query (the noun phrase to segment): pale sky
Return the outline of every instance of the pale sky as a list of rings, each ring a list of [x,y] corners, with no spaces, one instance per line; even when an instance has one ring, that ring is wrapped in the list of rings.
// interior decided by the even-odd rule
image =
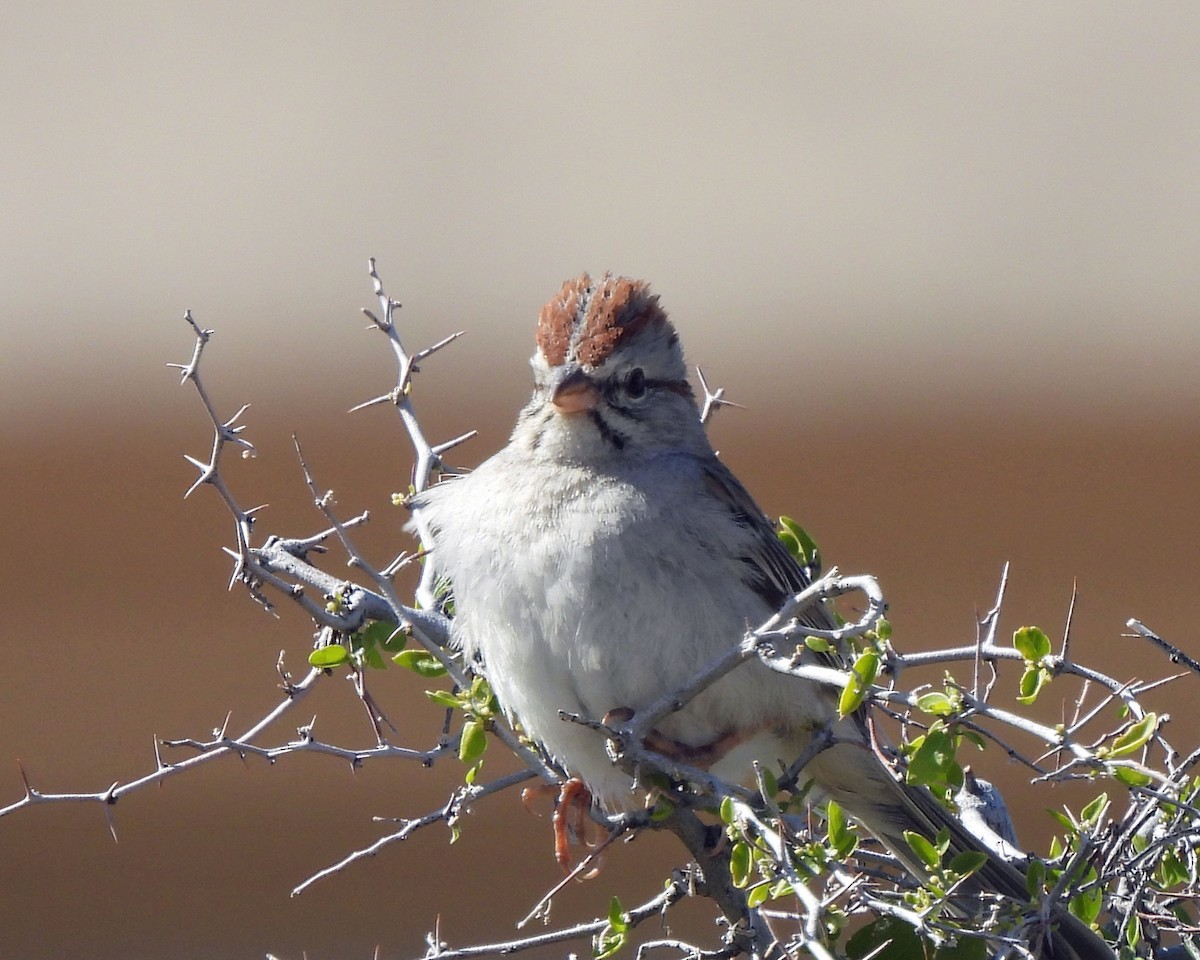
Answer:
[[[423,339],[466,327],[463,350],[486,373],[524,378],[535,311],[569,275],[608,269],[650,279],[680,326],[692,358],[734,380],[804,382],[846,397],[861,389],[987,399],[1012,387],[1107,404],[1200,404],[1194,364],[1200,352],[1200,11],[1196,4],[827,4],[26,3],[8,1],[0,12],[0,210],[0,408],[13,415],[55,396],[75,405],[146,400],[189,344],[178,317],[187,306],[220,334],[226,362],[277,380],[353,372],[360,347],[356,309],[371,304],[364,263],[373,254]]]

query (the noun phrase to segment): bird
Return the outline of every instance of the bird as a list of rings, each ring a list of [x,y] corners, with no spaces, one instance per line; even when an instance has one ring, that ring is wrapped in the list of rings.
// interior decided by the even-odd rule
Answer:
[[[431,486],[410,502],[429,538],[427,560],[453,593],[453,636],[468,661],[487,678],[504,712],[609,813],[632,810],[645,801],[629,772],[614,762],[596,726],[564,720],[564,715],[598,721],[632,715],[682,685],[810,583],[810,573],[786,549],[770,520],[710,444],[675,326],[647,282],[609,273],[595,278],[584,273],[567,281],[539,312],[532,360],[533,390],[504,447],[473,470]],[[912,830],[931,838],[946,828],[955,850],[981,847],[961,823],[926,790],[906,784],[881,760],[861,710],[840,717],[836,690],[774,671],[752,658],[657,722],[654,743],[730,782],[751,782],[755,763],[778,770],[805,752],[817,731],[831,731],[833,744],[816,755],[803,770],[819,797],[834,800],[915,871],[920,869],[903,834]],[[1113,957],[1090,929],[1063,911],[1043,953],[1044,957]],[[1028,899],[1021,869],[992,856],[979,872],[977,881],[1009,896]],[[810,628],[835,629],[832,612],[818,604],[802,616]]]

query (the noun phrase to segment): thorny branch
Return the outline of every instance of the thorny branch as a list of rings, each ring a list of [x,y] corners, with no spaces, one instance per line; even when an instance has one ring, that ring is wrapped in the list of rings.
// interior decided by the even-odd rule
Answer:
[[[1030,956],[1014,917],[1028,904],[985,903],[985,914],[968,918],[945,909],[952,892],[897,879],[894,856],[842,826],[831,808],[824,823],[805,813],[804,766],[836,740],[830,728],[814,731],[810,749],[785,770],[759,770],[758,790],[727,782],[652,749],[657,725],[723,676],[751,659],[807,681],[826,685],[872,713],[872,727],[890,722],[899,735],[885,758],[902,778],[933,786],[929,777],[963,778],[952,749],[935,775],[925,769],[918,745],[938,735],[955,746],[964,736],[994,742],[1041,779],[1116,779],[1128,797],[1123,808],[1107,797],[1065,815],[1056,854],[1033,862],[1044,889],[1030,892],[1035,903],[1060,898],[1139,954],[1172,955],[1198,931],[1195,902],[1200,895],[1200,776],[1200,746],[1181,754],[1165,737],[1167,714],[1150,710],[1149,698],[1180,675],[1145,681],[1112,678],[1075,659],[1069,613],[1060,649],[1001,640],[998,626],[1008,571],[1005,567],[994,606],[980,621],[975,642],[938,650],[902,654],[889,642],[883,593],[872,577],[842,577],[834,569],[794,597],[768,621],[731,640],[729,652],[638,713],[616,718],[564,717],[608,736],[613,758],[651,786],[654,803],[641,813],[598,819],[614,838],[646,829],[669,829],[694,861],[668,877],[663,892],[629,911],[613,905],[607,917],[509,941],[450,949],[438,933],[429,935],[424,960],[455,960],[589,940],[597,956],[620,949],[638,925],[690,897],[711,900],[726,929],[720,943],[709,949],[669,935],[640,944],[638,958],[652,950],[711,960],[744,956],[765,960],[805,954],[828,960],[845,955],[846,919],[855,914],[898,919],[933,943],[983,933],[1003,956]],[[311,719],[286,743],[263,744],[266,728],[289,713],[330,670],[314,668],[298,683],[278,663],[282,701],[236,737],[222,724],[210,738],[155,739],[153,771],[95,792],[43,794],[23,775],[25,796],[0,810],[1,817],[42,802],[101,803],[112,829],[111,808],[125,794],[228,754],[274,761],[296,754],[320,752],[353,765],[398,758],[432,766],[448,755],[463,755],[468,727],[485,730],[521,760],[521,770],[489,782],[476,784],[477,765],[438,808],[414,818],[296,885],[293,895],[436,823],[456,832],[462,814],[482,800],[534,779],[557,786],[564,774],[504,720],[454,648],[429,567],[423,566],[414,604],[406,604],[395,587],[397,573],[422,555],[403,552],[376,566],[357,549],[354,533],[370,516],[338,517],[297,440],[296,455],[324,529],[305,537],[255,536],[260,507],[242,508],[221,471],[229,446],[250,457],[255,447],[243,437],[245,406],[223,419],[203,383],[201,361],[212,334],[186,314],[195,339],[191,359],[173,366],[195,390],[213,426],[208,459],[187,457],[199,474],[187,493],[211,485],[235,521],[230,586],[240,583],[268,612],[279,595],[300,606],[316,625],[318,648],[344,647],[355,692],[368,713],[374,743],[359,748],[318,740]],[[388,653],[410,639],[428,658],[422,669],[448,676],[446,721],[426,749],[394,744],[385,713],[367,682],[380,654],[366,639],[372,623],[385,624]],[[414,378],[424,362],[462,335],[456,332],[415,353],[405,348],[396,319],[401,304],[388,295],[372,260],[369,271],[379,310],[364,310],[372,329],[383,334],[396,362],[396,380],[389,389],[351,409],[392,404],[414,452],[410,493],[418,493],[449,468],[443,457],[473,433],[435,444],[425,438],[413,405]],[[1020,685],[1030,703],[1050,681],[1076,684],[1071,719],[1052,726],[995,702],[997,679],[1008,664],[1025,671]],[[851,592],[864,601],[862,613],[831,632],[801,626],[801,614]],[[1137,620],[1130,620],[1132,634],[1195,675],[1200,664]],[[333,576],[314,562],[336,544],[363,582]],[[1011,824],[981,787],[969,812],[1011,834]],[[696,370],[703,394],[703,420],[729,401]],[[843,655],[821,663],[803,653],[816,645]],[[936,671],[942,676],[907,688],[900,678]],[[1126,717],[1112,729],[1103,720],[1118,703]],[[191,751],[183,761],[164,761],[162,748]],[[965,664],[970,682],[956,682],[946,668]],[[430,542],[419,511],[413,521],[422,542]],[[879,668],[863,681],[864,657]],[[534,910],[543,919],[553,891]]]
[[[365,848],[355,851],[336,863],[315,873],[292,890],[292,896],[297,896],[317,881],[337,873],[357,861],[374,856],[387,846],[406,839],[422,828],[441,822],[453,830],[462,809],[488,796],[532,779],[536,775],[533,771],[521,770],[490,783],[479,785],[466,785],[454,791],[446,804],[418,818],[402,820],[402,826],[398,830],[379,839]],[[429,756],[430,762],[438,758]]]
[[[313,669],[300,683],[292,683],[290,675],[283,670],[281,654],[278,667],[285,695],[283,700],[272,710],[240,735],[235,737],[227,736],[225,725],[215,731],[213,739],[204,743],[190,742],[198,752],[191,758],[175,763],[163,761],[160,748],[169,742],[154,739],[155,768],[153,772],[123,783],[117,781],[102,792],[45,794],[32,786],[23,769],[22,776],[25,786],[25,796],[20,800],[0,809],[0,817],[39,803],[60,802],[90,802],[103,804],[110,828],[115,833],[110,811],[112,806],[123,796],[226,754],[245,755],[259,749],[252,745],[263,731],[299,703],[321,676],[321,672]],[[280,754],[294,751],[281,748]]]

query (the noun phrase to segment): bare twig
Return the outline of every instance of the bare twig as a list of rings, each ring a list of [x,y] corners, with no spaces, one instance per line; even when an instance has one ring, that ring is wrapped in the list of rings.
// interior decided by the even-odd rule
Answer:
[[[163,761],[158,746],[159,741],[155,741],[155,771],[124,783],[118,781],[101,791],[86,793],[43,793],[32,787],[22,767],[26,790],[23,799],[0,809],[0,818],[38,803],[65,802],[93,802],[110,807],[124,796],[152,784],[157,783],[227,754],[237,755],[258,751],[251,744],[268,727],[299,703],[322,675],[321,671],[313,670],[301,681],[289,687],[283,700],[271,711],[238,736],[227,739],[222,728],[215,741],[207,745],[196,755],[186,760],[174,763]]]
[[[422,960],[457,960],[485,956],[502,956],[540,947],[582,940],[601,934],[608,925],[608,920],[597,919],[592,921],[533,936],[502,942],[450,949],[434,934],[428,938],[429,947]],[[677,879],[669,883],[663,891],[641,905],[625,912],[626,921],[632,929],[651,917],[660,916],[675,903],[691,894],[686,881]]]
[[[696,373],[704,394],[700,419],[701,423],[707,425],[715,412],[720,407],[731,407],[741,409],[745,409],[742,405],[724,398],[725,389],[721,386],[715,390],[710,389],[702,370],[697,366]]]
[[[455,791],[443,806],[420,817],[404,820],[400,829],[378,839],[368,846],[355,851],[328,867],[316,872],[293,889],[291,895],[298,896],[318,881],[340,872],[355,862],[374,856],[387,846],[406,839],[421,829],[440,822],[452,828],[459,815],[479,800],[533,778],[535,774],[531,771],[521,770],[492,782],[475,786],[465,786]]]

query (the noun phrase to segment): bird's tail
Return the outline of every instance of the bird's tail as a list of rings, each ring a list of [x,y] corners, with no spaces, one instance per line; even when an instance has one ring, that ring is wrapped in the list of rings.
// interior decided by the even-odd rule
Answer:
[[[1024,870],[972,832],[925,789],[900,782],[868,747],[843,742],[823,752],[806,770],[826,796],[833,799],[881,841],[916,877],[927,875],[928,869],[904,838],[905,831],[915,831],[932,841],[944,829],[950,837],[949,856],[969,850],[985,853],[989,860],[967,881],[970,890],[997,893],[1021,903],[1029,900]],[[1031,947],[1042,960],[1115,960],[1115,954],[1100,936],[1061,905],[1054,905],[1048,921],[1038,934],[1036,925],[1032,925]]]

